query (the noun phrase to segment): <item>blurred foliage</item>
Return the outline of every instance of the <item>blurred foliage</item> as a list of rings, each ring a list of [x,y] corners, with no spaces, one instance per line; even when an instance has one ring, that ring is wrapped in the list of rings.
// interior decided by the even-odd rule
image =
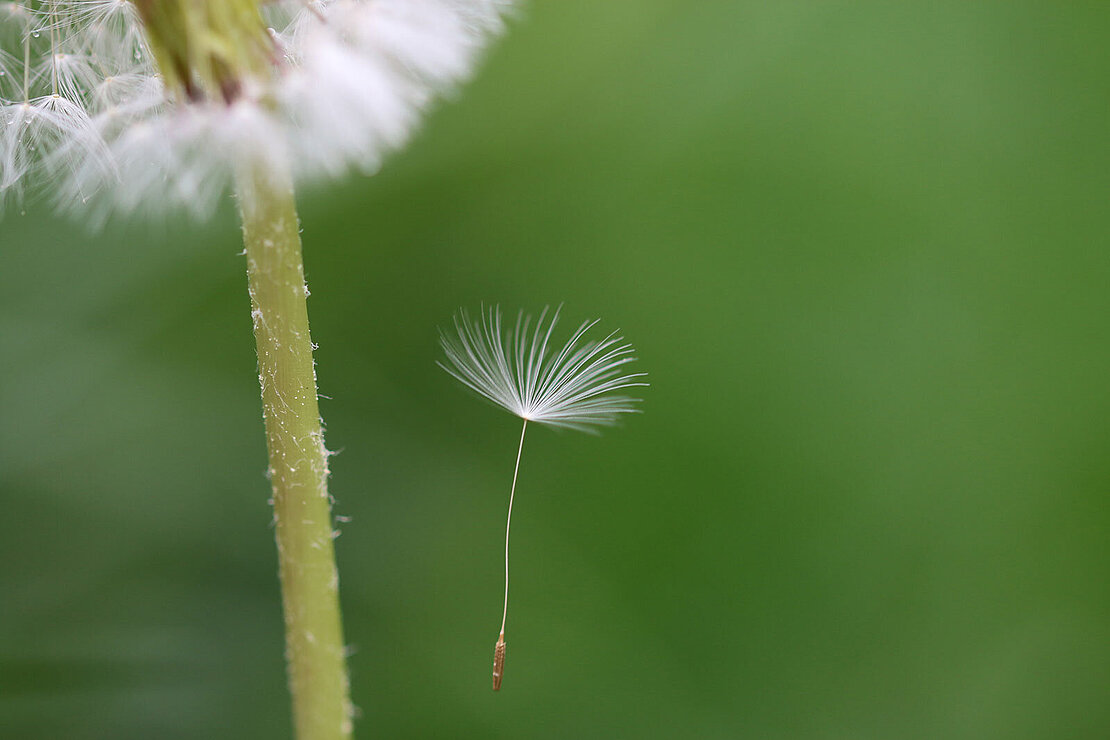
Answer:
[[[339,514],[351,517],[338,544],[355,697],[364,738],[1104,738],[1110,736],[1110,502],[1110,107],[1110,5],[1045,3],[533,2],[458,100],[440,107],[413,145],[378,174],[303,193],[302,212],[319,372]],[[10,739],[288,738],[278,595],[245,277],[231,203],[212,224],[121,224],[94,238],[34,203],[0,221],[0,733]],[[504,691],[490,692],[489,669],[501,604],[501,536],[518,426],[508,415],[473,400],[436,367],[436,326],[480,300],[530,308],[565,301],[568,323],[593,315],[625,331],[652,377],[643,415],[598,438],[539,430],[527,442],[514,521],[514,582]]]

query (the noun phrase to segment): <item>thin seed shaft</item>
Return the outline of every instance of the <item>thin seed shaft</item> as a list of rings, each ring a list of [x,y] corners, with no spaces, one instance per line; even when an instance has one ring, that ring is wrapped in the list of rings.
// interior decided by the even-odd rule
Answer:
[[[503,619],[501,627],[501,634],[504,635],[507,614],[509,576],[509,538],[513,503],[521,456],[524,438],[527,427],[527,419],[523,421],[521,437],[519,444],[510,496],[506,526],[505,545],[505,579],[504,600]]]
[[[505,547],[505,582],[503,616],[498,642],[496,644],[493,671],[493,690],[499,690],[502,682],[505,648],[504,634],[507,615],[509,576],[509,538],[511,522],[512,509],[524,440],[527,427],[527,418],[523,422],[511,490],[506,524]]]

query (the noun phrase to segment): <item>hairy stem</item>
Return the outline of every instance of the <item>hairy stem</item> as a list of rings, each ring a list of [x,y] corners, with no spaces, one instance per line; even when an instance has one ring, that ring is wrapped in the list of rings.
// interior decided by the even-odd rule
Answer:
[[[298,222],[290,177],[266,167],[240,173],[237,179],[268,451],[280,576],[285,620],[287,665],[297,740],[345,740],[351,736],[351,710],[338,596],[338,575],[334,557],[332,516],[327,485],[328,467],[317,397]]]

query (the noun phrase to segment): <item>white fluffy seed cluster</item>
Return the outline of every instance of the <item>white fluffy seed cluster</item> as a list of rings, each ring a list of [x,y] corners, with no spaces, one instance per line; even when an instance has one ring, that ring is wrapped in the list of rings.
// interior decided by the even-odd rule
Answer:
[[[265,72],[243,80],[234,100],[188,100],[168,89],[157,71],[136,7],[128,0],[28,0],[0,3],[0,195],[20,199],[29,188],[45,189],[65,208],[94,208],[94,213],[156,212],[180,206],[203,218],[225,194],[236,166],[268,165],[289,170],[298,178],[333,176],[354,168],[373,173],[384,154],[404,143],[432,98],[466,78],[484,42],[499,30],[510,0],[268,0],[259,4],[274,43],[273,62]]]

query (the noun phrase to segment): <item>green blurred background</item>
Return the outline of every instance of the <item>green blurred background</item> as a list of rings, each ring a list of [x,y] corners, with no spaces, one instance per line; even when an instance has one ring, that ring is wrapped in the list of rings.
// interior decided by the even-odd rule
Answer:
[[[524,9],[471,86],[432,115],[417,139],[378,174],[304,192],[302,207],[312,320],[333,468],[337,513],[351,518],[337,544],[360,738],[1110,738],[1110,59],[1107,3],[535,1]],[[241,249],[231,202],[211,224],[120,225],[94,238],[34,203],[0,222],[0,737],[7,739],[287,738],[290,733],[262,431]],[[532,309],[565,301],[568,323],[595,316],[625,332],[651,376],[643,413],[599,438],[539,429],[527,440],[514,519],[512,604],[504,691],[491,693],[489,671],[501,606],[501,535],[519,423],[474,399],[437,368],[436,327],[482,301]]]

